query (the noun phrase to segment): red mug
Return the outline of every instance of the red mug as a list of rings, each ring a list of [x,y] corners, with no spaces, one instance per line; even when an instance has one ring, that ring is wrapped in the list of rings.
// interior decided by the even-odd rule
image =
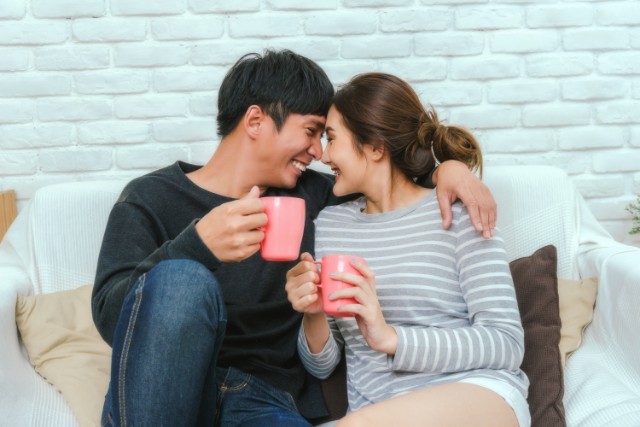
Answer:
[[[261,243],[261,255],[263,259],[271,261],[292,261],[298,259],[300,254],[300,247],[304,231],[305,219],[305,202],[303,198],[289,197],[262,197],[268,222],[262,229],[266,235]]]
[[[344,312],[339,312],[338,309],[345,304],[358,304],[354,298],[343,298],[331,300],[327,299],[329,295],[339,290],[356,286],[330,277],[331,273],[340,272],[350,273],[363,276],[356,268],[351,265],[352,260],[365,264],[365,260],[359,257],[348,255],[335,254],[323,256],[321,261],[315,261],[315,263],[320,265],[320,275],[321,277],[319,286],[322,299],[324,312],[329,315],[339,317],[351,317],[354,313]]]

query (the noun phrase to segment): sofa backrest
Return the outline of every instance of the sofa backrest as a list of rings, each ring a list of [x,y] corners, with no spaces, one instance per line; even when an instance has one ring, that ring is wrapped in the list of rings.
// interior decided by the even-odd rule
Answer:
[[[44,188],[36,192],[28,207],[29,221],[29,238],[32,254],[29,274],[32,280],[33,290],[36,294],[70,289],[93,283],[102,239],[109,213],[125,184],[123,181],[93,181],[56,184]]]
[[[122,181],[95,181],[55,184],[37,191],[24,213],[29,215],[30,275],[34,293],[45,293],[73,288],[93,282],[102,238],[110,210],[126,182]],[[539,248],[550,243],[558,247],[558,273],[560,278],[577,278],[576,257],[578,245],[579,216],[576,209],[577,192],[565,172],[557,168],[544,166],[489,166],[485,170],[484,180],[491,189],[498,204],[498,225],[504,239],[510,261],[520,257],[529,255]]]

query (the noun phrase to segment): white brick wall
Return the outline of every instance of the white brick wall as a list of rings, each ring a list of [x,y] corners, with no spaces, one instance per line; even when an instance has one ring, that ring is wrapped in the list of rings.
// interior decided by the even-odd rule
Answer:
[[[295,0],[157,0],[150,2],[122,0],[1,0],[0,5],[0,189],[16,188],[20,209],[38,187],[54,182],[136,176],[180,159],[202,164],[213,151],[217,142],[215,121],[217,89],[229,66],[241,55],[268,47],[289,48],[317,60],[337,85],[359,72],[377,70],[395,73],[411,82],[425,101],[434,104],[448,121],[471,127],[481,140],[488,164],[551,164],[568,170],[594,212],[616,239],[640,244],[640,238],[629,238],[630,219],[624,208],[640,191],[640,2],[636,0],[318,0],[311,2]]]

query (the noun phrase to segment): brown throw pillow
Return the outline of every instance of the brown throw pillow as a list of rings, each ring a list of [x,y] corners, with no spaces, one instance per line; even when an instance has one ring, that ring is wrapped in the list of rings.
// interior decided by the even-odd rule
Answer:
[[[528,376],[530,383],[528,398],[532,420],[532,427],[566,427],[565,414],[563,402],[564,386],[563,371],[559,346],[561,325],[559,306],[557,271],[557,255],[555,246],[549,245],[538,250],[530,256],[511,261],[510,265],[525,335],[525,353],[521,368]]]

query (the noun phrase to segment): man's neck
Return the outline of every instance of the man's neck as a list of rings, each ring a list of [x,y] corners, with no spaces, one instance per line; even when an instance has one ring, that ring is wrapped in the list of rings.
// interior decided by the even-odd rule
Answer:
[[[232,136],[228,136],[223,139],[210,159],[202,168],[187,174],[188,178],[198,186],[210,192],[232,198],[240,198],[248,194],[252,187],[260,184],[255,182],[257,166],[253,164],[253,156],[246,150],[250,150],[250,145]],[[260,187],[261,193],[265,191],[267,187]]]

